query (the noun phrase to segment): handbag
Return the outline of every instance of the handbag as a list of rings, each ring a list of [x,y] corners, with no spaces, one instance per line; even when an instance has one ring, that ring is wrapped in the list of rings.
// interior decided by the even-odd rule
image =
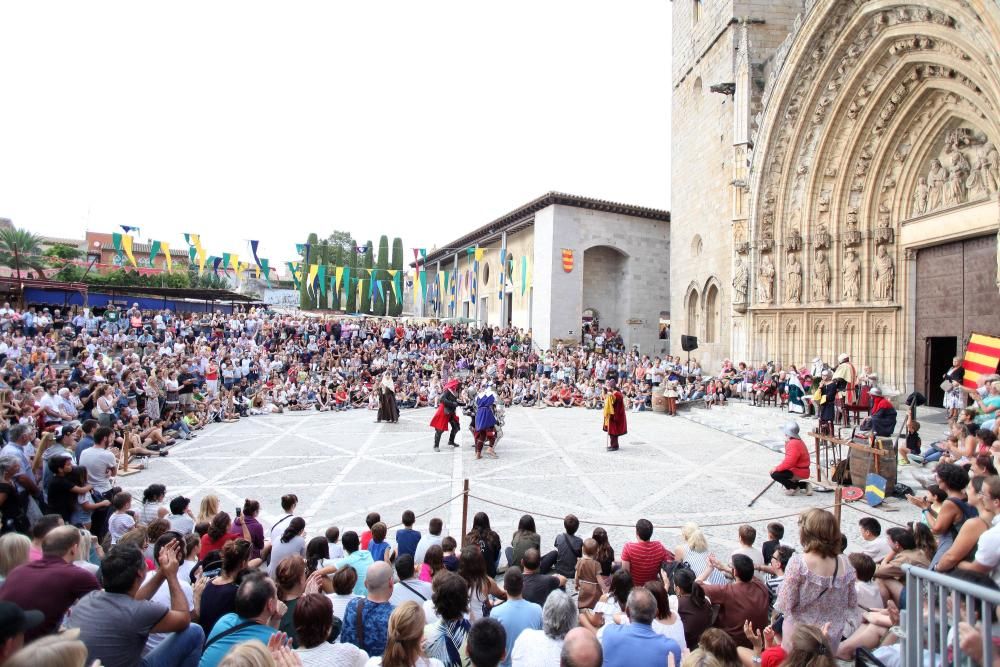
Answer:
[[[953,389],[952,382],[949,380],[945,380],[940,383],[941,390],[947,393]]]

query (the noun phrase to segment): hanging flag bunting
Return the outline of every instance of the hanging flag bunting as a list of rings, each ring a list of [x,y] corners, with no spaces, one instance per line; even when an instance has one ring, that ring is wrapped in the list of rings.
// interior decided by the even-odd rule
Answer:
[[[260,272],[262,272],[267,285],[270,289],[271,285],[269,275],[269,260],[266,258],[261,258],[260,261]]]
[[[362,301],[362,297],[363,281],[359,278],[357,281],[357,289],[356,306],[355,311],[357,312],[360,307]]]
[[[294,289],[299,290],[301,286],[300,281],[298,277],[298,267],[297,263],[290,262],[286,262],[292,278]]]
[[[525,293],[527,282],[527,256],[523,256],[521,263],[521,295],[523,296]]]
[[[140,228],[135,226],[119,225],[127,235],[133,231],[138,234],[140,232]]]
[[[396,295],[396,300],[401,303],[403,300],[402,275],[403,276],[402,272],[397,270],[394,275],[393,282],[394,280],[394,288]]]
[[[133,254],[133,237],[126,235],[122,237],[121,243],[124,253],[128,258],[133,267],[138,267],[137,263]]]
[[[414,263],[419,267],[420,262],[419,253],[419,249],[417,248],[413,248],[412,250],[414,257]]]
[[[364,254],[368,251],[367,245],[363,246],[356,246],[354,251],[358,254]]]
[[[169,246],[167,242],[160,242],[160,248],[164,255],[166,267],[168,272],[172,272],[172,259]]]
[[[123,246],[122,241],[123,235],[118,233],[113,233],[112,236],[113,245],[115,249],[119,262],[123,256]]]
[[[348,289],[350,289],[351,269],[350,267],[343,267],[343,279],[341,283],[346,298],[348,294]]]
[[[155,257],[159,254],[161,246],[161,242],[153,240],[151,244],[148,256],[148,263],[150,267],[155,267]]]
[[[385,271],[389,274],[389,287],[392,292],[394,298],[397,302],[401,301],[400,292],[398,291],[397,282],[396,282],[399,271],[395,269],[389,269]]]
[[[231,254],[230,259],[230,264],[239,277],[240,272],[240,265],[239,258],[237,254]]]
[[[482,261],[487,249],[477,248],[475,250],[475,261],[478,262]]]
[[[322,297],[325,301],[327,288],[326,275],[326,265],[320,265],[318,272],[318,280]]]
[[[315,282],[319,267],[318,265],[309,265],[307,276],[306,285],[307,293],[311,294],[315,293]]]
[[[296,244],[296,253],[301,255],[305,253],[306,245],[304,244]]]
[[[200,237],[199,234],[184,234],[186,242],[194,249],[194,253],[192,254],[189,248],[189,255],[192,261],[193,263],[196,256],[197,258],[199,269],[199,277],[203,274],[206,261],[206,254],[201,244]]]
[[[476,248],[473,246],[471,246],[466,249],[468,261],[472,261],[473,256],[474,258]]]
[[[478,293],[478,281],[479,263],[476,259],[473,266],[473,271],[471,275],[470,296],[472,304],[475,305],[477,301]]]
[[[196,250],[193,246],[189,246],[188,250],[189,260],[191,264],[195,264]]]
[[[208,259],[212,266],[213,273],[218,276],[219,267],[222,262],[222,258],[217,256],[209,256]]]
[[[261,266],[261,262],[259,258],[257,253],[259,245],[259,240],[250,240],[249,243],[251,251],[255,264],[259,267]]]
[[[423,261],[426,265],[427,248],[421,248],[420,250],[420,254]]]
[[[230,253],[223,253],[221,260],[221,264],[222,268],[224,274],[227,274],[230,266],[231,260]]]
[[[500,275],[499,278],[499,298],[501,302],[504,296],[505,280],[506,272],[505,268],[506,256],[506,249],[502,247],[499,251],[499,261],[498,266]]]
[[[419,271],[420,280],[421,298],[422,302],[427,303],[427,287],[426,270]]]
[[[337,266],[335,268],[332,286],[335,293],[339,300],[341,281],[345,268],[346,267]]]

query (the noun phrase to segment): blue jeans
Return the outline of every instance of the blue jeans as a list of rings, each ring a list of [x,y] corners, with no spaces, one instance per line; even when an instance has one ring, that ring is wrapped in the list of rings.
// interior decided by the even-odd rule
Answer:
[[[922,452],[921,455],[925,463],[929,463],[937,461],[942,457],[944,451],[932,445]]]
[[[141,667],[197,667],[200,660],[205,639],[204,632],[200,625],[192,622],[185,630],[173,633],[162,642],[142,660]]]

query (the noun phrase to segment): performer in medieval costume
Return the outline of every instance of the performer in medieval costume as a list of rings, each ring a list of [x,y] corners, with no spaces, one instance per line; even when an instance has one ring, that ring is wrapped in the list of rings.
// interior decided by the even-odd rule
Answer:
[[[792,414],[805,414],[805,408],[803,397],[805,392],[798,374],[794,369],[788,373],[787,380],[788,408],[788,412]]]
[[[457,412],[458,408],[462,404],[459,400],[457,390],[460,382],[453,378],[446,383],[438,404],[437,410],[430,424],[435,430],[434,450],[439,452],[439,445],[442,434],[450,428],[449,445],[459,448],[459,444],[455,442],[455,438],[460,429],[459,417]]]
[[[383,374],[378,388],[379,394],[379,407],[377,415],[377,422],[386,421],[390,423],[398,423],[399,416],[399,412],[395,396],[395,387],[390,371],[386,370]]]
[[[475,443],[476,459],[481,459],[484,445],[486,446],[486,455],[492,458],[497,458],[494,448],[496,441],[496,428],[497,422],[494,410],[497,401],[497,397],[488,380],[483,380],[482,388],[476,398],[475,434]]]
[[[847,353],[841,353],[838,358],[838,365],[834,373],[834,378],[838,385],[838,389],[841,393],[841,397],[845,405],[856,403],[857,399],[856,391],[857,377],[857,373]]]
[[[609,434],[610,443],[607,447],[607,451],[618,451],[619,447],[618,437],[627,433],[626,415],[623,394],[617,387],[617,382],[613,379],[608,379],[606,387],[606,394],[603,415],[603,430]]]

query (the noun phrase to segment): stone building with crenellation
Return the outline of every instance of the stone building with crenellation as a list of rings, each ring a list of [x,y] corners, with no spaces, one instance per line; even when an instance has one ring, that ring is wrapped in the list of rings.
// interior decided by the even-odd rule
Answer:
[[[920,390],[940,405],[940,376],[973,332],[1000,334],[997,245],[1000,216],[1000,5],[990,0],[939,0],[919,2],[884,0],[777,0],[766,2],[673,0],[672,213],[681,223],[671,228],[672,346],[679,353],[679,333],[698,335],[703,366],[716,369],[723,359],[802,365],[817,356],[833,363],[842,351],[877,372],[883,384],[901,391]]]

